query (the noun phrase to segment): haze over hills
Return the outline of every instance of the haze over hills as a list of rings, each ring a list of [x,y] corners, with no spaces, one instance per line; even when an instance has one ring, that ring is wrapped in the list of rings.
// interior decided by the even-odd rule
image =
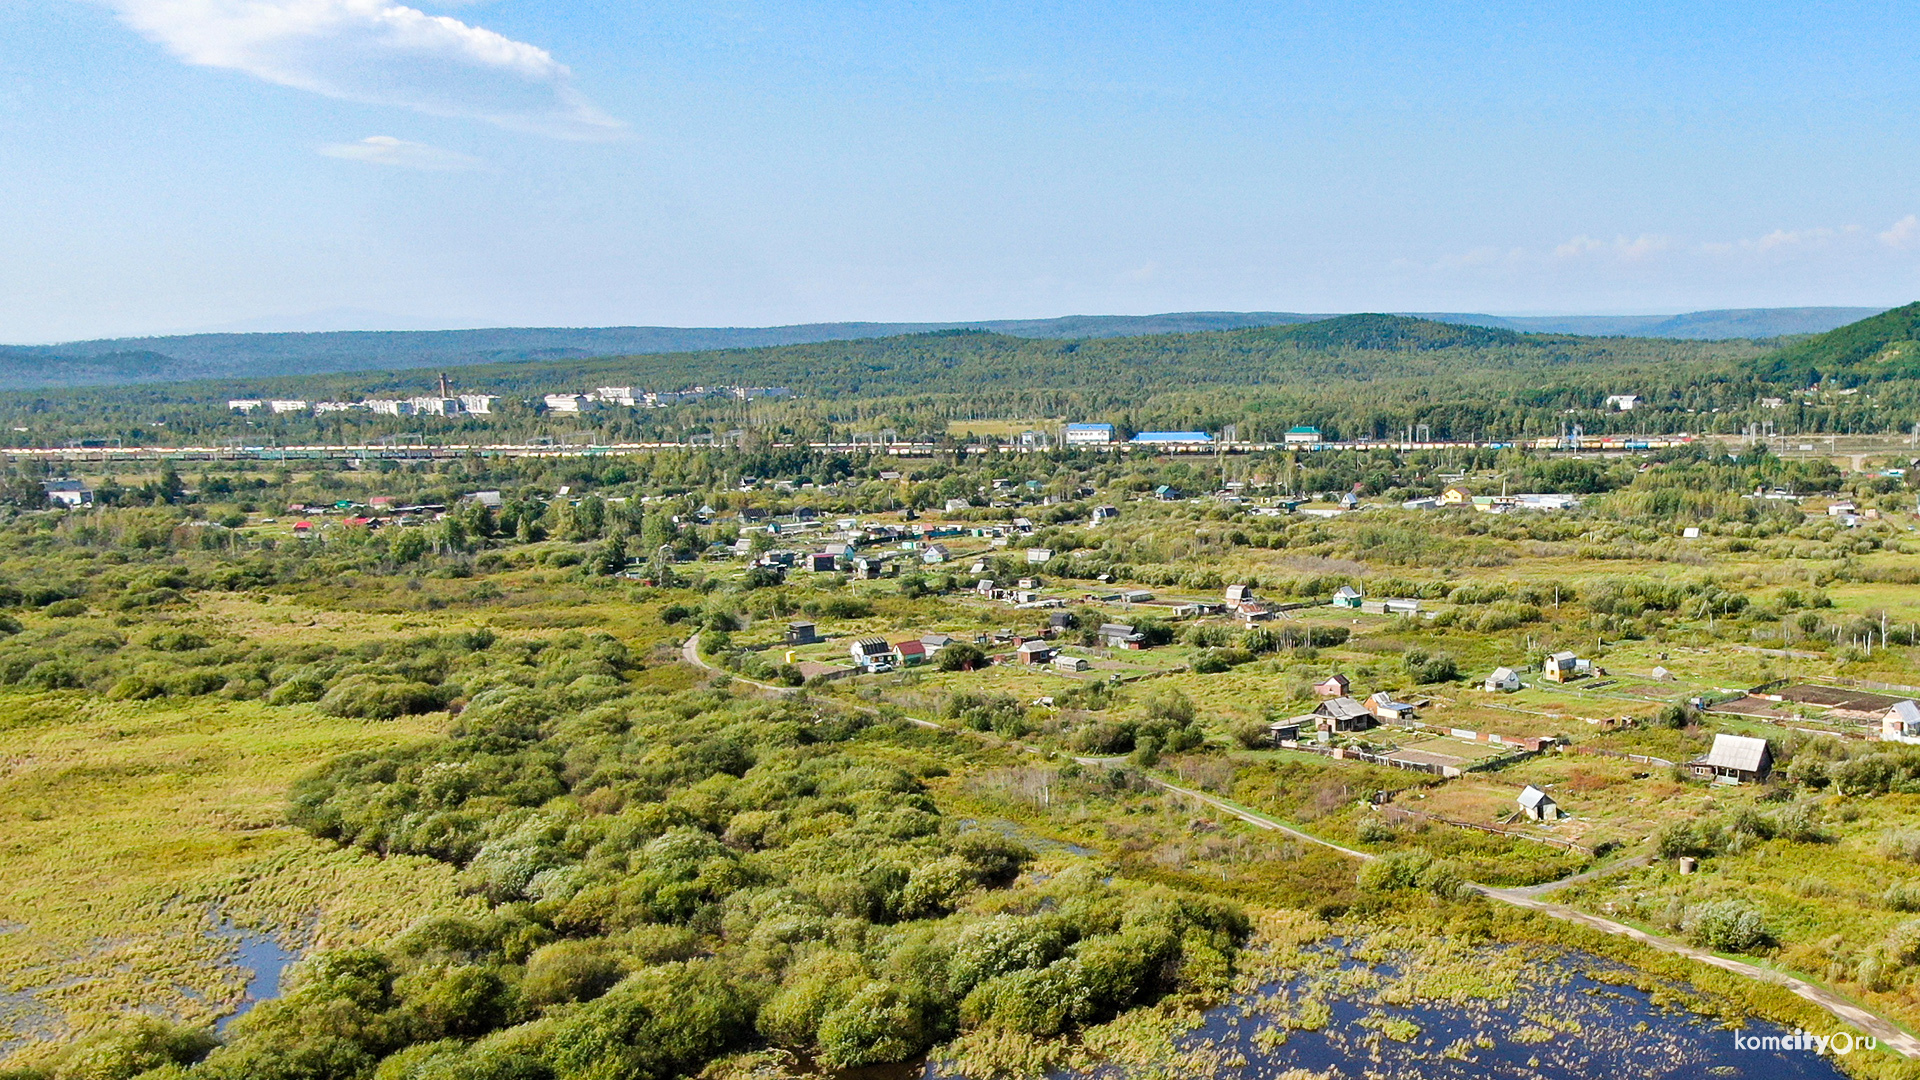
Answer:
[[[0,389],[163,382],[211,378],[241,378],[655,354],[860,340],[945,330],[974,329],[1033,339],[1091,339],[1243,329],[1317,322],[1335,315],[1281,312],[1188,312],[1141,316],[1077,316],[1032,320],[997,320],[955,323],[829,323],[753,328],[608,327],[198,334],[166,337],[109,339],[38,346],[0,346]],[[1824,307],[1704,311],[1672,316],[1500,316],[1466,313],[1423,313],[1417,317],[1448,323],[1524,332],[1689,339],[1763,338],[1824,332],[1876,314],[1885,309]]]

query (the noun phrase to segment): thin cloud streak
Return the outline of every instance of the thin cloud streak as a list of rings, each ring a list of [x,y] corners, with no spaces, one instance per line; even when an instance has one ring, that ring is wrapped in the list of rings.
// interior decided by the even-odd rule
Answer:
[[[357,142],[326,144],[317,150],[321,155],[339,159],[408,170],[434,172],[464,172],[480,168],[483,163],[478,159],[458,152],[388,136],[372,136]]]
[[[480,120],[505,128],[565,139],[600,140],[624,137],[627,126],[598,109],[572,85],[572,72],[543,49],[455,19],[380,0],[100,0],[117,12],[123,23],[188,64],[242,72],[268,82],[349,101],[403,107],[431,115]]]
[[[1595,268],[1670,267],[1710,260],[1717,264],[1745,261],[1760,264],[1839,255],[1886,258],[1892,253],[1920,251],[1920,216],[1910,214],[1877,233],[1858,225],[1773,230],[1762,235],[1734,240],[1685,242],[1666,235],[1646,234],[1631,238],[1619,236],[1609,242],[1582,233],[1549,248],[1514,247],[1505,249],[1484,246],[1430,260],[1397,259],[1390,265],[1399,272],[1416,269],[1452,273],[1499,269],[1541,271],[1585,266]]]

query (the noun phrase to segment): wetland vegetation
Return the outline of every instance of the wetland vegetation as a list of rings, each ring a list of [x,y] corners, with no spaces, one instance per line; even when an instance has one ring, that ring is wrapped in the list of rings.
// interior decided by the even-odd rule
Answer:
[[[47,511],[30,468],[13,467],[0,534],[0,987],[8,1080],[651,1080],[793,1076],[894,1066],[979,1078],[1121,1068],[1139,1076],[1376,1069],[1423,1075],[1586,1076],[1644,1058],[1675,1075],[1760,1064],[1721,1054],[1736,1029],[1833,1031],[1841,1021],[1788,989],[1502,900],[1507,889],[1810,980],[1898,1026],[1920,1025],[1920,748],[1885,739],[1875,716],[1830,703],[1911,696],[1920,604],[1913,477],[1892,452],[1864,463],[1703,444],[1603,458],[1493,449],[1161,457],[1069,451],[911,458],[746,446],[579,458],[133,465],[90,476],[95,506]],[[1451,487],[1575,494],[1578,504],[1549,512],[1402,508]],[[1727,735],[1764,739],[1772,773],[1742,784],[1709,783],[1688,766]],[[1884,1049],[1740,1075],[1913,1077],[1912,1061]],[[271,996],[223,1024],[250,996],[237,933],[300,956]],[[1332,675],[1413,715],[1346,725],[1318,716]],[[1516,799],[1528,786],[1550,795],[1558,815],[1528,819]],[[850,649],[878,638],[891,660],[854,672]],[[1557,652],[1586,662],[1564,682],[1542,670]]]

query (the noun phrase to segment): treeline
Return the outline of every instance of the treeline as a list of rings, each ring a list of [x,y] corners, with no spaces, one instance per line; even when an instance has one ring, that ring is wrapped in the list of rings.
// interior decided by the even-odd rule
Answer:
[[[1312,424],[1336,438],[1388,437],[1423,423],[1435,439],[1499,439],[1556,434],[1570,416],[1591,431],[1735,430],[1761,396],[1781,396],[1778,388],[1740,365],[1766,351],[1757,343],[1529,335],[1365,314],[1288,327],[1076,341],[1034,340],[970,331],[771,348],[463,368],[461,390],[502,394],[499,413],[491,417],[411,418],[350,414],[235,417],[224,408],[230,397],[293,397],[311,400],[428,392],[416,372],[24,393],[0,396],[0,417],[19,443],[93,436],[152,446],[233,437],[260,442],[371,442],[403,434],[423,434],[450,442],[569,437],[583,432],[603,441],[665,439],[740,429],[765,440],[801,441],[891,428],[903,436],[945,439],[949,420],[984,417],[1064,417],[1113,421],[1123,430],[1240,426],[1242,436],[1275,439],[1292,424]],[[671,389],[692,385],[787,385],[799,395],[794,401],[709,402],[670,409],[546,415],[537,404],[542,394],[616,384]],[[1794,418],[1802,430],[1881,430],[1904,421],[1885,412],[1914,403],[1847,399]],[[1643,405],[1631,415],[1604,411],[1604,398],[1618,392],[1639,394]]]

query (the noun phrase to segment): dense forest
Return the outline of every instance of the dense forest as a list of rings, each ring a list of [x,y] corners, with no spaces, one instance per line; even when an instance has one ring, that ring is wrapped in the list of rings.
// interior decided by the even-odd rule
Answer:
[[[1437,439],[1499,439],[1560,433],[1569,423],[1596,432],[1734,431],[1761,417],[1793,431],[1876,431],[1902,428],[1919,399],[1905,382],[1871,395],[1807,396],[1771,383],[1744,365],[1768,352],[1764,344],[1542,335],[1365,314],[1281,327],[1109,339],[1035,340],[977,331],[952,331],[883,339],[702,353],[477,366],[460,370],[459,389],[502,395],[492,416],[417,418],[354,413],[235,417],[224,406],[230,397],[286,397],[323,401],[424,393],[428,381],[406,372],[11,394],[0,398],[0,421],[14,445],[44,445],[91,437],[138,445],[203,444],[230,438],[261,445],[309,442],[360,443],[403,435],[452,443],[519,440],[644,441],[739,429],[776,441],[820,439],[882,429],[943,442],[952,420],[1001,417],[1100,419],[1131,429],[1238,427],[1242,439],[1274,439],[1291,425],[1312,424],[1333,438],[1400,436],[1421,424]],[[793,400],[740,402],[717,399],[665,409],[548,415],[540,395],[612,385],[671,390],[694,385],[782,385],[795,391]],[[1609,412],[1604,399],[1626,392],[1642,399],[1633,413]],[[1764,398],[1781,398],[1781,408],[1760,410]]]
[[[273,333],[208,333],[163,337],[106,339],[50,345],[0,346],[0,389],[137,384],[211,378],[244,378],[503,363],[757,347],[889,337],[942,330],[973,329],[1025,338],[1088,339],[1212,331],[1302,323],[1332,316],[1277,312],[1190,312],[1142,316],[1075,316],[1047,319],[935,323],[826,323],[756,328],[631,327]],[[1544,333],[1715,340],[1819,333],[1875,313],[1875,308],[1777,308],[1695,312],[1674,316],[1504,317],[1476,314],[1422,314],[1437,321]]]

